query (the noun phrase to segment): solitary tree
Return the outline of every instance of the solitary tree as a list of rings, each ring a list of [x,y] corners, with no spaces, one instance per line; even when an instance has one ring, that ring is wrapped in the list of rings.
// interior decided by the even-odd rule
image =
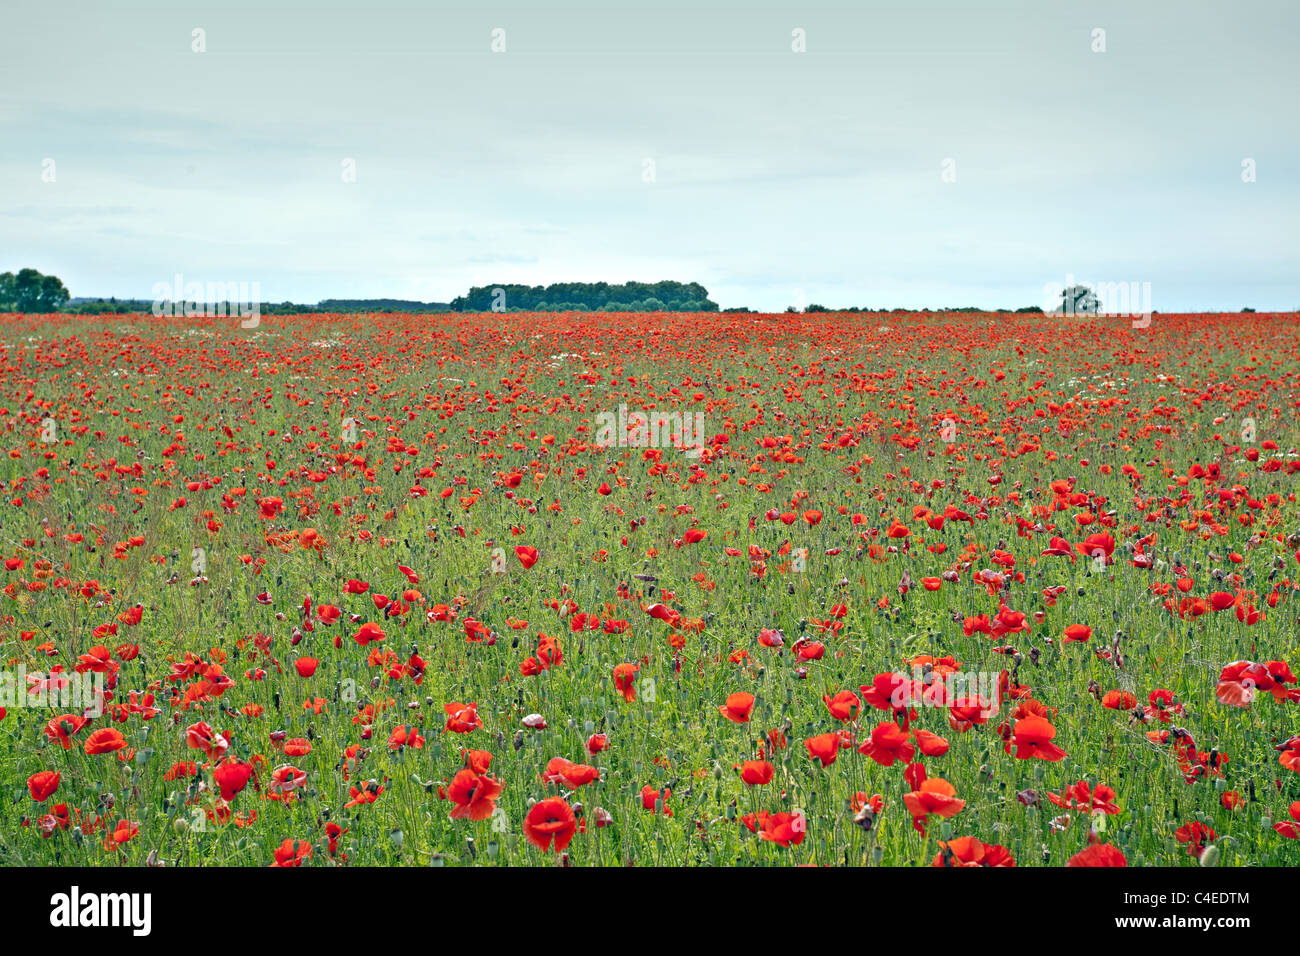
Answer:
[[[1093,290],[1086,285],[1076,284],[1063,290],[1061,294],[1062,301],[1059,311],[1067,315],[1076,314],[1096,314],[1099,310],[1099,302]]]

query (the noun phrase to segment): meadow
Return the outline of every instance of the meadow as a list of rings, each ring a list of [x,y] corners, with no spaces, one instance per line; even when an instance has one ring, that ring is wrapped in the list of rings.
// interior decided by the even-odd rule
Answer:
[[[439,865],[1296,866],[1300,861],[1300,608],[1300,323],[1295,315],[1154,315],[1144,329],[1120,319],[1032,314],[450,314],[263,316],[253,329],[228,316],[0,316],[0,417],[4,430],[0,619],[0,865],[334,866]]]

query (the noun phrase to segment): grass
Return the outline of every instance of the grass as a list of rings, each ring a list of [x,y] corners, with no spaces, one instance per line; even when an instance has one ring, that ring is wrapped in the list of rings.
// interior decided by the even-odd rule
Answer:
[[[790,865],[929,865],[948,839],[965,836],[1008,849],[1018,866],[1063,865],[1094,838],[1119,849],[1130,864],[1197,865],[1177,829],[1205,823],[1220,866],[1295,866],[1298,843],[1273,829],[1300,797],[1300,776],[1279,764],[1277,745],[1300,731],[1295,704],[1263,694],[1245,709],[1215,699],[1221,669],[1238,659],[1296,664],[1297,327],[1294,316],[1155,316],[1150,328],[1045,316],[509,315],[266,317],[250,331],[231,318],[11,317],[1,320],[6,492],[0,550],[13,563],[0,604],[0,639],[8,672],[70,670],[97,644],[112,650],[114,706],[151,692],[159,714],[96,718],[64,750],[43,733],[57,709],[9,705],[0,726],[0,862],[11,865],[269,865],[287,839],[311,846],[306,865]],[[910,724],[947,737],[947,754],[915,758],[966,802],[958,814],[913,827],[903,761],[883,767],[855,749],[890,713],[865,707],[856,722],[835,721],[821,698],[859,687],[921,655],[954,657],[963,671],[1013,675],[1054,725],[1063,760],[1015,759],[999,729],[1025,701],[1007,700],[988,724],[959,733],[943,708],[920,707]],[[596,415],[620,405],[704,415],[708,452],[594,446]],[[441,792],[465,764],[464,748],[491,751],[500,812],[480,821],[452,820]],[[963,619],[998,612],[999,600],[974,579],[999,549],[1015,558],[1004,602],[1029,616],[1029,633],[965,635]],[[523,822],[535,801],[560,796],[586,824],[562,856],[529,843]],[[1113,788],[1119,812],[1097,820],[1046,800],[1079,780]],[[1189,782],[1173,745],[1147,736],[1177,726],[1228,762]],[[1101,705],[1105,691],[1131,691],[1139,711],[1155,689],[1169,689],[1184,709],[1167,723]],[[1102,530],[1116,540],[1113,564],[1041,555],[1053,534],[1075,544]],[[801,811],[807,828],[785,847],[744,825],[746,815]],[[598,767],[600,779],[576,789],[542,779],[552,757]],[[168,677],[190,655],[223,668],[226,690]],[[828,768],[809,758],[804,740],[841,729],[854,739]],[[212,772],[221,761],[255,768],[246,788],[222,802]],[[531,677],[520,673],[543,633],[558,639],[564,661]],[[294,801],[267,799],[273,769],[288,763],[307,775]],[[448,702],[476,702],[483,727],[465,735],[443,730]],[[223,758],[186,745],[186,728],[203,721],[230,740]],[[1164,603],[1227,591],[1235,606],[1192,616]],[[760,753],[775,766],[771,783],[747,787],[735,768]],[[120,730],[126,749],[88,756],[84,741],[100,726]],[[305,597],[343,609],[338,623],[302,628]],[[755,696],[750,722],[730,723],[718,709],[736,691]],[[406,613],[387,617],[370,597],[419,590]],[[26,781],[41,770],[60,773],[58,791],[38,803]],[[563,602],[619,626],[574,632]],[[854,821],[855,793],[885,802],[869,830]],[[635,702],[614,688],[614,667],[637,663]],[[396,726],[419,728],[423,747],[388,747]],[[1133,543],[1153,532],[1151,569],[1133,567]],[[970,514],[932,530],[914,508]],[[312,744],[304,757],[277,753],[276,733]],[[384,788],[374,802],[345,807],[365,780]],[[800,637],[826,645],[821,660],[796,660]],[[657,601],[681,613],[677,628],[645,613]],[[352,637],[369,620],[385,639],[363,648]],[[465,619],[479,620],[496,639],[467,641]],[[1070,624],[1091,626],[1088,642],[1061,643]],[[104,840],[120,819],[138,828],[124,842]],[[950,569],[958,577],[929,592],[920,582]],[[538,548],[532,569],[514,557],[516,544]],[[426,662],[420,681],[401,668],[414,653]],[[1236,619],[1237,605],[1265,612],[1252,626]],[[761,646],[763,628],[782,631],[784,647]],[[453,607],[456,621],[429,621],[435,604]],[[285,509],[263,518],[258,502],[274,496]],[[314,675],[299,677],[294,660],[319,659]],[[167,770],[189,760],[196,773],[165,780]],[[586,741],[605,733],[609,749],[588,755]],[[368,581],[370,593],[346,594],[348,579]],[[493,549],[504,549],[507,570],[493,574]],[[644,807],[644,786],[670,795]],[[138,626],[116,619],[140,602]],[[326,824],[344,827],[331,854]],[[1188,477],[1215,463],[1220,477]],[[66,827],[47,819],[63,803]]]

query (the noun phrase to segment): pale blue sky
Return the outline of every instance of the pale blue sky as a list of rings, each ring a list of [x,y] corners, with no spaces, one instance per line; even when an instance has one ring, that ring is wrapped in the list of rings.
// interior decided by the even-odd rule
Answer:
[[[1284,2],[848,2],[541,0],[511,4],[225,0],[219,3],[5,0],[0,10],[0,271],[29,265],[62,276],[74,295],[144,296],[179,271],[190,281],[258,281],[263,301],[379,296],[446,301],[475,284],[607,279],[701,281],[719,303],[777,310],[799,300],[834,305],[1015,307],[1042,303],[1047,283],[1149,281],[1157,310],[1300,308],[1300,177],[1297,173],[1300,4]],[[491,30],[506,29],[506,52],[491,52]],[[192,53],[192,29],[206,30],[206,53]],[[793,29],[806,30],[806,53],[791,51]],[[342,161],[356,160],[356,182],[342,182]],[[1257,181],[1242,182],[1243,159],[1255,160]],[[1092,52],[1094,28],[1105,29],[1106,52]],[[54,182],[42,182],[43,160],[54,159]],[[955,161],[955,182],[940,176],[947,158]],[[655,182],[644,182],[645,159],[654,160]]]

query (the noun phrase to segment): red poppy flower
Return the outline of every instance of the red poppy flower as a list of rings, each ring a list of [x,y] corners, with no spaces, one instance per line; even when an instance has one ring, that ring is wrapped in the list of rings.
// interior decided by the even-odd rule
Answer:
[[[865,754],[882,766],[891,766],[896,761],[910,764],[916,748],[910,739],[910,732],[903,730],[893,721],[879,724],[872,732],[870,738],[858,748],[859,753]]]
[[[1217,838],[1216,832],[1210,827],[1198,821],[1193,821],[1179,827],[1175,832],[1175,838],[1178,842],[1187,844],[1187,853],[1191,856],[1198,857],[1206,845]]]
[[[577,829],[576,819],[573,810],[565,800],[559,797],[552,797],[537,802],[530,809],[525,818],[523,829],[527,840],[540,850],[545,851],[553,846],[556,853],[566,850]]]
[[[801,844],[807,832],[807,820],[803,813],[781,812],[762,816],[762,828],[760,834],[761,839],[786,847]]]
[[[38,772],[29,777],[27,783],[31,797],[35,802],[43,802],[47,800],[57,791],[60,781],[60,772],[46,770]]]
[[[640,794],[643,809],[653,812],[662,811],[663,815],[670,817],[674,815],[667,805],[667,801],[671,793],[670,789],[665,787],[662,791],[655,789],[649,785],[644,785]]]
[[[940,778],[928,778],[921,782],[918,789],[904,795],[904,802],[913,818],[913,826],[918,832],[925,833],[925,819],[930,815],[947,818],[955,815],[965,806],[965,801],[955,796],[955,788],[948,782]]]
[[[65,751],[71,748],[71,737],[85,727],[88,722],[83,716],[71,714],[63,714],[53,718],[45,725],[44,732],[49,740],[59,743]]]
[[[639,669],[638,665],[627,663],[622,663],[615,666],[613,670],[613,678],[616,690],[622,694],[625,700],[630,703],[636,701],[635,675]]]
[[[468,733],[483,726],[477,714],[477,706],[475,702],[467,705],[457,702],[453,702],[444,705],[444,711],[448,715],[445,727],[446,731],[458,733]]]
[[[809,757],[814,760],[819,760],[824,768],[836,761],[842,741],[839,732],[831,732],[812,737],[805,740],[805,744]]]
[[[123,750],[127,745],[126,740],[120,732],[112,728],[102,728],[93,732],[85,741],[84,750],[87,755],[98,755]]]
[[[925,756],[933,757],[942,756],[948,752],[950,745],[947,739],[937,734],[917,728],[913,731],[918,750]]]
[[[274,861],[270,866],[277,867],[300,867],[304,861],[312,856],[312,846],[306,841],[286,839],[274,850]]]
[[[588,765],[578,764],[561,757],[555,757],[548,762],[547,767],[543,774],[543,780],[547,782],[558,782],[568,789],[576,789],[600,779],[599,769]]]
[[[358,631],[354,636],[354,640],[361,646],[365,646],[374,641],[383,641],[385,638],[385,633],[378,624],[371,622],[367,622],[360,627]]]
[[[474,821],[484,820],[492,815],[496,807],[496,800],[504,790],[504,784],[488,776],[476,773],[472,769],[466,768],[457,772],[446,790],[447,796],[455,805],[450,814],[450,819],[468,819]]]
[[[861,699],[850,690],[841,690],[832,697],[823,695],[823,701],[833,717],[840,721],[849,721],[856,717],[861,706]]]
[[[1016,748],[1015,756],[1019,759],[1035,758],[1050,761],[1059,761],[1067,755],[1063,750],[1051,743],[1056,734],[1056,729],[1048,720],[1040,716],[1032,715],[1016,721],[1011,742]]]
[[[746,692],[735,692],[728,696],[724,705],[719,706],[718,710],[726,719],[735,723],[745,723],[749,721],[755,700],[754,695]]]
[[[1009,850],[1004,846],[986,844],[976,838],[967,836],[939,842],[939,851],[932,863],[932,867],[1015,867],[1015,862]]]
[[[233,800],[237,794],[241,792],[247,784],[253,772],[252,765],[236,761],[227,760],[216,767],[213,771],[213,777],[219,787],[222,799],[228,801]]]
[[[1122,851],[1112,845],[1097,843],[1089,846],[1070,857],[1067,862],[1067,867],[1127,867],[1127,860]]]

